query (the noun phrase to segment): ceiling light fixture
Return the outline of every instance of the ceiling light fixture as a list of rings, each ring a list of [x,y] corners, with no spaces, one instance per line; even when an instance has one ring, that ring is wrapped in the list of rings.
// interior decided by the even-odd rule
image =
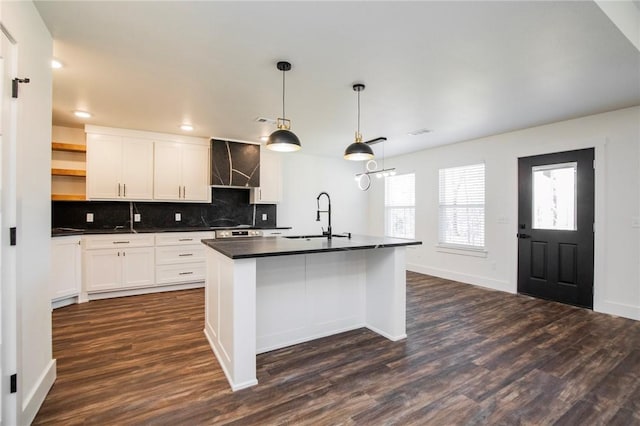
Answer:
[[[285,72],[291,70],[291,63],[284,61],[279,61],[277,64],[277,69],[283,72],[282,117],[277,119],[277,130],[270,135],[266,144],[266,148],[274,151],[285,152],[289,152],[298,151],[301,147],[300,141],[294,133],[290,131],[291,121],[285,118]]]
[[[77,110],[73,112],[75,116],[81,118],[91,118],[92,116],[89,112]]]
[[[353,90],[357,92],[357,130],[355,134],[355,142],[349,145],[346,149],[343,157],[348,160],[357,161],[369,160],[374,158],[374,153],[370,146],[369,146],[362,141],[362,135],[360,132],[360,92],[365,89],[365,84],[353,84]]]
[[[184,131],[193,131],[194,129],[194,127],[192,125],[188,124],[183,124],[179,127]]]
[[[63,64],[59,61],[55,59],[52,59],[51,63],[51,67],[54,69],[59,69],[63,67]]]
[[[384,163],[385,159],[384,148],[384,142],[388,139],[385,137],[380,137],[362,143],[367,146],[377,143],[383,142],[382,169],[377,169],[378,166],[376,161],[372,159],[367,162],[365,168],[365,172],[361,173],[355,175],[355,179],[360,189],[364,191],[368,190],[371,184],[371,175],[373,175],[377,178],[392,176],[396,175],[396,168],[385,168]]]

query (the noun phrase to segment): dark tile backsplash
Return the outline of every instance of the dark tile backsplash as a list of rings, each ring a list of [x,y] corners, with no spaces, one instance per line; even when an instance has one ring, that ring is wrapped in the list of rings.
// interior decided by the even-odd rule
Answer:
[[[130,208],[141,215],[141,222],[134,222],[134,229],[208,227],[232,227],[241,225],[263,227],[276,227],[277,205],[255,205],[255,224],[254,220],[254,205],[249,204],[249,190],[226,188],[212,188],[212,203],[131,202],[119,201],[90,201],[80,202],[52,201],[52,228],[109,229],[120,227],[130,228]],[[87,213],[94,213],[94,223],[86,222]],[[175,221],[176,212],[181,214],[181,221]],[[262,213],[267,213],[267,221],[262,221]]]

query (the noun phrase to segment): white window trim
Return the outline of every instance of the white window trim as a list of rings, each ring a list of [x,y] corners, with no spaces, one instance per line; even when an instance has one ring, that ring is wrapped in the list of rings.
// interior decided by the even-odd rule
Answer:
[[[482,248],[478,247],[479,248],[468,246],[456,245],[450,244],[440,243],[436,245],[436,251],[442,253],[475,257],[485,258],[488,257],[488,251],[486,250],[486,246]]]

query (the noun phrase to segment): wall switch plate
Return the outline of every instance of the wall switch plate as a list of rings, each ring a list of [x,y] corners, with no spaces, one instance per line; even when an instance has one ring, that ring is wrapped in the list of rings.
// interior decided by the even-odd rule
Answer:
[[[180,220],[181,222],[181,213],[175,213],[175,221],[179,222]]]
[[[266,215],[268,214],[264,213],[262,215],[262,221],[266,221],[268,216]]]
[[[140,222],[141,220],[141,214],[136,213],[135,215],[134,213],[134,222]]]
[[[94,214],[92,213],[87,213],[86,216],[86,222],[90,223],[94,222]]]
[[[634,228],[640,228],[640,216],[633,216],[631,226]]]

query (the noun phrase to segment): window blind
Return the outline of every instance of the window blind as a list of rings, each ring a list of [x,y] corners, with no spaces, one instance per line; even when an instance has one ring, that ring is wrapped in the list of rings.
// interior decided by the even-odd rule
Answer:
[[[385,178],[385,235],[400,238],[415,238],[415,174],[405,174],[403,175],[390,176]]]
[[[477,164],[467,166],[439,169],[439,244],[477,248],[484,248],[485,206],[485,164]]]

